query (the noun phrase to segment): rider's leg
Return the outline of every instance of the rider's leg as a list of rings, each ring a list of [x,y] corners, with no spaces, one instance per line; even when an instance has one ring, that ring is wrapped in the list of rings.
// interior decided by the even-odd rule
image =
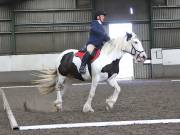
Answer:
[[[95,48],[95,46],[91,44],[87,45],[87,51],[84,56],[83,56],[81,65],[79,71],[79,72],[83,74],[84,73],[86,72],[86,68],[85,68],[87,63],[88,63],[89,60],[93,51]]]
[[[88,46],[87,44],[87,50],[91,55],[93,51],[94,51],[95,47],[93,44],[89,44]]]

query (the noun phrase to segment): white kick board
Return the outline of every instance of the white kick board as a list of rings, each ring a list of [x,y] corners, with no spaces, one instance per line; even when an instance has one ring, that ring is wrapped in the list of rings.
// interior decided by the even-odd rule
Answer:
[[[165,50],[162,50],[163,58],[163,65],[180,65],[180,49],[169,49]]]

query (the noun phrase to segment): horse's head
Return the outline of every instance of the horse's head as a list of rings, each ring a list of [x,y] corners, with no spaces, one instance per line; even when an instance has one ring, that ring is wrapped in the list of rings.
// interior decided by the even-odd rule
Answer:
[[[145,52],[141,42],[137,37],[135,33],[126,33],[125,40],[126,44],[123,51],[124,51],[131,54],[137,62],[144,62],[147,57],[146,53]]]

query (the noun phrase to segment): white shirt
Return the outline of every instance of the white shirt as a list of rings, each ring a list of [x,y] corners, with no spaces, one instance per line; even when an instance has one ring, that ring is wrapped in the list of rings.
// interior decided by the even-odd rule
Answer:
[[[102,24],[103,23],[99,20],[96,20],[100,23],[98,24]]]

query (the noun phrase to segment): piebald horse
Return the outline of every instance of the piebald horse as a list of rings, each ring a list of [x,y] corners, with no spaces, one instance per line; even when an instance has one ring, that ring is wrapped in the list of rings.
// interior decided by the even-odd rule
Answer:
[[[99,81],[103,81],[107,82],[110,86],[114,88],[114,91],[112,95],[106,99],[106,110],[112,109],[117,100],[119,94],[121,89],[117,82],[116,76],[118,75],[119,71],[119,63],[124,54],[127,53],[131,54],[137,62],[144,62],[147,56],[140,41],[137,37],[135,33],[127,33],[127,32],[115,39],[111,39],[111,40],[105,43],[100,52],[99,57],[88,65],[86,65],[86,73],[80,75],[79,70],[81,63],[81,59],[74,54],[79,51],[74,49],[68,49],[61,53],[57,60],[56,69],[47,71],[43,71],[41,75],[42,78],[38,80],[38,87],[41,93],[46,94],[51,92],[56,91],[57,95],[57,99],[53,102],[58,112],[62,110],[62,103],[63,89],[67,78],[75,78],[84,81],[91,80],[91,86],[88,98],[83,107],[83,112],[95,112],[91,105]]]

